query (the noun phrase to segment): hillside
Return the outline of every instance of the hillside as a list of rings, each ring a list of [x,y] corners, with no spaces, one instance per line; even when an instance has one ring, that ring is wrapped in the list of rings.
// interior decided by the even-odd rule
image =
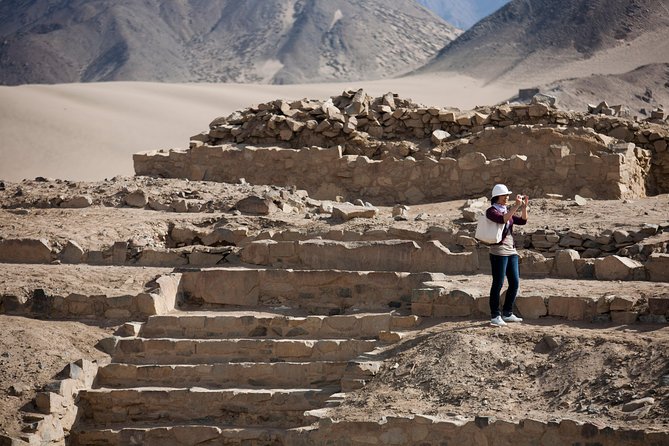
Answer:
[[[433,11],[449,23],[462,29],[468,29],[476,23],[509,2],[509,0],[417,0],[420,4]]]
[[[663,106],[665,110],[669,105],[669,63],[646,65],[632,71],[618,75],[597,75],[561,80],[541,87],[541,91],[556,97],[561,108],[580,110],[585,110],[589,104],[597,105],[600,101],[605,100],[611,105],[621,104],[629,108],[632,115],[647,117],[654,108]]]
[[[610,1],[572,0],[557,2],[546,0],[515,0],[478,23],[445,48],[422,70],[427,72],[454,71],[490,81],[496,80],[529,86],[550,82],[563,78],[587,76],[593,74],[620,74],[650,63],[669,62],[669,10],[666,3],[652,0],[614,0]]]
[[[318,81],[386,78],[418,68],[458,34],[457,30],[413,1],[388,4],[380,0],[324,0],[268,2],[264,0],[168,1],[125,2],[73,0],[66,2],[27,2],[12,0],[0,3],[0,85],[103,81],[220,82],[298,83]]]

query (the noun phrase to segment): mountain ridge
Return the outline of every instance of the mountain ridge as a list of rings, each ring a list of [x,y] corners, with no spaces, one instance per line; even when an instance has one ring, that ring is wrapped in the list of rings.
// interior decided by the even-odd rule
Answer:
[[[180,82],[230,82],[293,83],[373,79],[396,76],[419,67],[459,34],[458,30],[413,1],[390,6],[379,0],[248,0],[241,2],[230,0],[203,2],[196,0],[150,0],[140,3],[107,0],[29,1],[9,0],[0,4],[0,84],[50,83],[126,80]]]
[[[550,0],[514,0],[496,12],[482,20],[441,50],[437,56],[417,72],[428,72],[453,71],[489,81],[509,81],[523,77],[532,78],[544,74],[550,75],[555,68],[568,63],[586,61],[595,55],[629,44],[637,39],[657,33],[650,44],[666,45],[664,37],[669,35],[669,8],[662,2],[650,0],[567,0],[557,3]],[[669,61],[669,54],[650,54],[650,48],[643,48],[649,52],[647,59],[638,65]],[[602,67],[592,67],[592,74],[603,68],[602,74],[609,74],[606,70],[615,70],[615,66]]]

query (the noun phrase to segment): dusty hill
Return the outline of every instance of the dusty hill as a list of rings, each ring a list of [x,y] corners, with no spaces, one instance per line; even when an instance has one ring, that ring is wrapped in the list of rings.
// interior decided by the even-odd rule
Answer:
[[[619,0],[607,1],[571,0],[560,2],[545,0],[515,0],[477,24],[444,49],[424,70],[429,71],[455,71],[490,80],[500,80],[522,84],[539,84],[563,78],[600,74],[624,73],[645,64],[669,61],[669,13],[666,2],[650,0]]]
[[[605,100],[610,104],[621,104],[629,108],[632,115],[649,116],[651,110],[662,106],[666,109],[669,105],[669,63],[645,65],[627,73],[616,75],[594,75],[585,77],[561,80],[542,87],[542,91],[557,97],[560,107],[577,110],[586,109],[588,104],[597,105],[601,100]]]
[[[7,85],[31,83],[50,83],[129,80],[187,82],[213,81],[238,82],[293,83],[337,80],[385,78],[417,68],[457,35],[457,30],[413,1],[388,3],[378,0],[325,0],[268,2],[264,0],[168,1],[127,2],[71,0],[65,3],[8,1],[0,3],[0,83]]]
[[[510,1],[508,0],[418,0],[418,2],[434,12],[448,22],[462,29],[468,29],[477,22],[495,11]]]

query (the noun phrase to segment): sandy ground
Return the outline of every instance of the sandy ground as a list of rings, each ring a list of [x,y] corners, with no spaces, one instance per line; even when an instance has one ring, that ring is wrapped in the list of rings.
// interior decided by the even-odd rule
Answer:
[[[133,173],[132,154],[141,151],[165,148],[187,148],[190,136],[209,129],[208,124],[217,117],[226,116],[236,110],[279,98],[292,99],[325,99],[346,90],[363,88],[375,97],[391,91],[425,105],[450,106],[469,109],[475,106],[500,102],[518,92],[512,87],[483,86],[479,81],[459,75],[431,75],[390,80],[302,85],[173,84],[129,82],[52,85],[30,85],[0,88],[0,179],[15,180],[40,176],[73,180],[95,180]]]

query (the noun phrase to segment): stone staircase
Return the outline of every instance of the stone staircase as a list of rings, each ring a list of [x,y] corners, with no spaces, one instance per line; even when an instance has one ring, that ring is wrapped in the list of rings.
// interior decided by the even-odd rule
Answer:
[[[80,420],[71,434],[69,445],[205,445],[245,445],[290,444],[289,437],[298,435],[317,419],[308,412],[337,404],[342,392],[359,388],[372,376],[380,363],[373,358],[387,345],[384,341],[400,339],[400,332],[416,328],[420,318],[386,313],[360,313],[329,316],[288,314],[285,308],[275,311],[253,308],[228,310],[224,308],[205,311],[184,311],[150,317],[143,325],[135,324],[136,336],[114,337],[110,364],[100,368],[93,388],[79,393]]]

